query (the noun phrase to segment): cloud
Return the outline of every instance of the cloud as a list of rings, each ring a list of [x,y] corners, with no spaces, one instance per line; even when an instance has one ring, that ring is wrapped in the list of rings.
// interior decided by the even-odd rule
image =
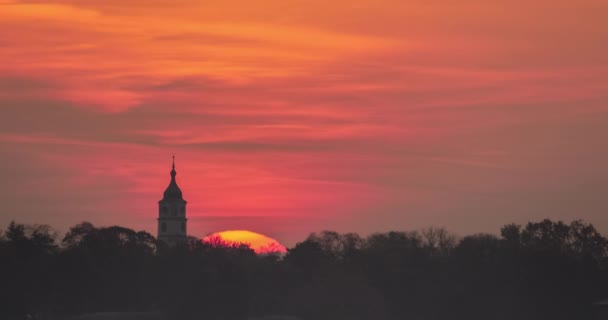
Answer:
[[[4,1],[0,7],[0,147],[14,165],[0,170],[8,179],[0,187],[10,213],[0,216],[0,224],[14,217],[67,226],[84,220],[154,229],[155,204],[167,182],[168,160],[175,152],[178,156],[178,178],[189,202],[191,216],[198,235],[242,225],[291,243],[317,229],[369,232],[391,228],[409,229],[438,223],[462,232],[495,231],[500,224],[534,217],[585,218],[607,227],[602,185],[608,180],[603,165],[607,159],[601,140],[608,135],[606,86],[608,78],[605,9],[603,1],[493,1],[469,0],[447,3],[443,1],[266,1],[264,5],[235,1],[179,1],[179,5],[158,1]],[[238,217],[234,219],[203,219],[198,216]]]

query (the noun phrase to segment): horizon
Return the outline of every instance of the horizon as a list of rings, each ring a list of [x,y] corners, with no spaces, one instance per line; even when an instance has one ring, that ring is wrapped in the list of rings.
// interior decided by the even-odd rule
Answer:
[[[602,233],[608,233],[608,148],[604,147],[608,131],[608,3],[600,0],[568,1],[492,1],[466,0],[451,4],[434,1],[295,1],[289,4],[274,0],[259,5],[237,1],[151,1],[0,0],[0,81],[0,177],[1,229],[11,222],[49,224],[64,234],[69,227],[86,220],[97,226],[119,225],[157,235],[158,202],[170,179],[171,155],[176,155],[177,180],[188,203],[188,233],[200,238],[225,230],[248,230],[272,237],[288,247],[318,231],[356,232],[363,235],[392,230],[417,230],[434,225],[461,235],[482,232],[496,234],[504,224],[553,219],[567,222],[578,219],[591,223]]]

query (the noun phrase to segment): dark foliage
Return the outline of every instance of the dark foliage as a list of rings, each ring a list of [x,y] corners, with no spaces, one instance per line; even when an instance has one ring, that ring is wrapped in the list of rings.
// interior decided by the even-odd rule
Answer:
[[[150,234],[116,226],[99,228],[85,222],[71,228],[60,242],[49,226],[12,224],[0,234],[0,272],[4,276],[0,293],[0,319],[23,319],[27,317],[57,319],[79,314],[116,311],[160,312],[170,319],[243,319],[275,314],[293,315],[303,319],[550,319],[591,319],[592,303],[608,296],[608,241],[598,233],[592,225],[577,220],[569,224],[546,220],[522,226],[509,224],[500,230],[500,236],[485,234],[470,235],[458,240],[444,229],[431,228],[415,232],[392,232],[372,235],[366,238],[350,233],[323,232],[311,235],[282,256],[274,255],[257,256],[248,246],[224,243],[219,239],[206,243],[192,237],[183,245],[170,248],[158,243]]]

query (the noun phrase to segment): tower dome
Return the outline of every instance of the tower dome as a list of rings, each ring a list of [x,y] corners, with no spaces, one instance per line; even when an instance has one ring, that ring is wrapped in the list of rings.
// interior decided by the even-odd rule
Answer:
[[[176,182],[176,173],[177,175],[175,168],[175,157],[173,157],[173,161],[172,170],[170,173],[171,175],[171,179],[170,183],[164,192],[163,200],[183,200],[182,192]]]

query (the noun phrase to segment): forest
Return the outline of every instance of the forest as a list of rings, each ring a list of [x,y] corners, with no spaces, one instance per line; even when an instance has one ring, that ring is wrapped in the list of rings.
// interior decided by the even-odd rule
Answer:
[[[206,242],[191,237],[183,246],[166,247],[148,233],[117,226],[97,227],[87,222],[75,225],[62,238],[49,226],[12,223],[0,232],[0,271],[2,275],[0,319],[67,319],[72,316],[98,312],[155,312],[169,319],[234,320],[273,315],[286,315],[309,320],[338,319],[451,319],[594,319],[595,303],[608,298],[608,241],[590,224],[579,220],[568,223],[544,220],[523,225],[507,224],[494,234],[474,234],[459,238],[442,228],[372,234],[364,237],[354,233],[341,234],[329,231],[314,233],[284,254],[257,255],[245,244],[226,243],[221,240]]]

